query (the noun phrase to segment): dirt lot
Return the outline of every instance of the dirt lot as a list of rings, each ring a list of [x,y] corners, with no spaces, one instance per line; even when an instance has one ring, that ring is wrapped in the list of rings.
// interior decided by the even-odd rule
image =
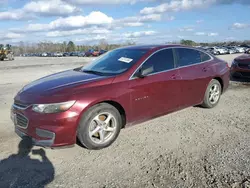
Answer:
[[[121,131],[119,138],[111,147],[98,151],[90,151],[77,146],[72,148],[56,150],[47,149],[38,151],[39,155],[30,153],[30,157],[21,157],[20,153],[16,156],[20,139],[13,133],[13,125],[9,117],[9,113],[15,93],[24,85],[33,80],[45,75],[79,66],[89,62],[88,58],[27,58],[19,57],[13,62],[0,62],[0,103],[1,107],[0,132],[0,182],[0,187],[4,187],[4,183],[11,182],[10,188],[19,185],[33,187],[37,184],[49,187],[79,187],[83,188],[96,187],[202,187],[250,187],[250,83],[231,81],[228,91],[223,95],[219,104],[216,108],[207,110],[197,107],[193,107],[155,119]],[[230,63],[236,55],[219,56]],[[35,150],[40,149],[35,146]]]

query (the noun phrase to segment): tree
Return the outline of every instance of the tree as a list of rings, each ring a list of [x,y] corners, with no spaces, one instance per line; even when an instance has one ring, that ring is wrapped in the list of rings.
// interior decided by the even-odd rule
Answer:
[[[67,48],[67,42],[65,40],[62,44],[62,51],[65,52],[66,52]]]
[[[182,39],[180,43],[183,45],[192,46],[196,45],[196,43],[194,41],[190,40],[186,40]]]
[[[19,50],[21,54],[22,54],[26,53],[26,49],[23,41],[20,41],[19,44]]]
[[[105,50],[107,50],[108,46],[108,41],[107,43],[106,39],[101,39],[99,42],[99,48]]]
[[[69,41],[67,45],[67,52],[71,52],[75,51],[75,44],[71,41]]]

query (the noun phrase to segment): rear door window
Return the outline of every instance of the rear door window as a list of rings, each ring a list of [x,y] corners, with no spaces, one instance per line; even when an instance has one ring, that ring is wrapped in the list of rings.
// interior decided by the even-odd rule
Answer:
[[[188,66],[200,63],[202,61],[200,51],[195,50],[193,49],[181,48],[177,48],[176,51],[178,56],[179,62],[178,60],[179,66],[179,67]]]

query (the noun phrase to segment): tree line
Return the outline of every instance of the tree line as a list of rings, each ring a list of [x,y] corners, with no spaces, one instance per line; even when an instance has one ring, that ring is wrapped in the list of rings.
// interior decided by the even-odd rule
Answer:
[[[194,41],[190,40],[186,40],[182,39],[180,42],[180,44],[190,46],[229,46],[227,45],[231,46],[235,46],[243,44],[250,44],[250,40],[240,41],[231,41],[219,42],[203,43],[198,43]]]
[[[86,51],[90,49],[101,50],[110,50],[123,46],[129,45],[133,45],[136,43],[131,42],[127,42],[123,44],[108,44],[108,43],[105,39],[101,40],[100,40],[98,44],[94,45],[78,45],[76,44],[72,41],[67,42],[65,41],[61,43],[57,43],[49,41],[42,42],[36,43],[26,43],[22,41],[21,41],[17,44],[11,47],[15,55],[25,54],[30,53],[37,53],[50,52],[48,53],[55,52],[69,52],[82,51]]]
[[[61,43],[57,43],[49,41],[42,42],[36,43],[26,43],[22,41],[21,41],[17,44],[11,47],[15,55],[17,55],[29,53],[33,53],[54,52],[67,52],[82,51],[86,51],[90,49],[101,50],[99,49],[107,50],[111,50],[119,47],[131,45],[135,45],[137,43],[131,42],[126,42],[122,44],[109,44],[105,39],[101,39],[98,44],[94,45],[78,45],[76,44],[72,41],[67,42],[65,41]],[[220,42],[204,43],[200,43],[190,40],[185,40],[183,39],[179,41],[166,42],[166,44],[180,44],[190,46],[214,46],[233,45],[250,44],[250,40],[242,41],[234,41]]]

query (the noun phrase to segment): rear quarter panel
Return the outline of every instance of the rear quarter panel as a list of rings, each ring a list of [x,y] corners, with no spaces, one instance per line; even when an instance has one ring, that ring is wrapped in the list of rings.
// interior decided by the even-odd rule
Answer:
[[[211,62],[209,66],[211,70],[211,79],[213,79],[215,78],[221,81],[223,86],[223,91],[224,93],[227,89],[229,85],[230,77],[230,70],[229,66],[227,62],[222,60],[215,57],[216,58],[212,61]]]

